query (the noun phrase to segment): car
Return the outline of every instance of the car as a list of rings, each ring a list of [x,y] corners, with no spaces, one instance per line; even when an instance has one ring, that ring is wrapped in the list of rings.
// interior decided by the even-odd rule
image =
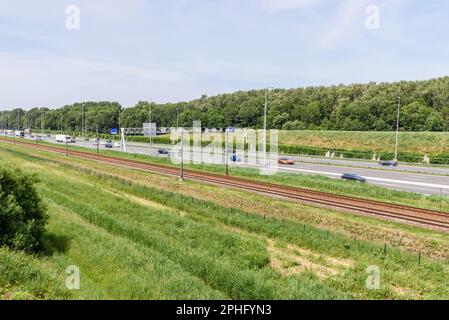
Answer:
[[[230,156],[229,159],[230,160],[233,162],[240,162],[241,160],[242,159],[235,154],[234,154]]]
[[[394,160],[389,160],[387,161],[380,161],[379,164],[383,166],[387,166],[394,167],[398,165],[398,162]]]
[[[99,144],[99,142],[97,141],[93,141],[93,146],[98,146]]]
[[[114,145],[114,147],[119,147],[117,148],[121,147],[121,143],[119,142],[115,142]]]
[[[169,154],[168,150],[164,149],[159,149],[158,152],[159,154],[163,154],[168,155]]]
[[[351,173],[346,173],[342,175],[341,179],[348,181],[348,180],[360,182],[366,182],[366,179],[361,176],[357,174]]]
[[[106,143],[112,143],[112,140],[106,140]]]
[[[294,160],[286,158],[279,158],[278,160],[278,164],[288,165],[292,165],[296,162]]]
[[[108,142],[106,142],[104,146],[106,147],[104,148],[113,148],[113,144]]]

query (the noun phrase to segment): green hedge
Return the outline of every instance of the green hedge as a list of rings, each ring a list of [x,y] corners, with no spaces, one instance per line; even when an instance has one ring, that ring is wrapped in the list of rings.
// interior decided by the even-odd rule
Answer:
[[[344,158],[351,159],[361,159],[370,160],[373,158],[374,152],[370,151],[337,149],[319,148],[316,147],[284,145],[280,144],[278,148],[280,153],[296,155],[301,155],[324,156],[328,151],[335,154],[336,159],[342,155]],[[398,161],[405,162],[419,163],[423,161],[424,154],[408,153],[400,152],[398,155]],[[431,164],[449,165],[449,154],[429,154]],[[170,137],[169,135],[164,135],[151,138],[153,143],[166,144],[171,144]],[[146,143],[150,143],[150,138],[141,136],[127,136],[126,139],[131,142]],[[380,153],[376,153],[376,156],[383,160],[390,160],[394,158],[394,153],[382,152]],[[100,139],[120,140],[120,135],[99,134]],[[86,133],[87,138],[96,138],[96,133]],[[70,132],[67,134],[79,136],[81,132]],[[202,142],[203,147],[210,142]],[[47,131],[43,131],[47,134],[56,132]],[[191,144],[193,144],[193,140],[191,140]],[[244,148],[248,148],[246,144]],[[269,146],[266,147],[269,151]],[[225,143],[223,141],[223,148]]]
[[[279,145],[279,151],[286,154],[305,155],[324,156],[328,151],[335,154],[336,159],[342,155],[344,158],[353,159],[363,159],[370,160],[374,157],[374,152],[370,151],[335,149],[318,148],[302,146]],[[423,161],[424,155],[413,153],[398,152],[398,160],[404,162],[419,163]],[[449,164],[449,154],[429,154],[430,162],[432,164]],[[394,158],[394,153],[382,152],[380,153],[376,153],[376,156],[383,160],[390,160]]]

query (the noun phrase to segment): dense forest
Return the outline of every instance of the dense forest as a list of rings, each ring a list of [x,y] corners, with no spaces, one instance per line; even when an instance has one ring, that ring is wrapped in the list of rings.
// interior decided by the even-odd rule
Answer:
[[[406,81],[391,83],[376,83],[312,87],[293,89],[274,89],[269,92],[268,126],[272,128],[292,130],[310,129],[314,130],[387,131],[395,130],[397,114],[398,99],[400,95],[401,108],[400,125],[402,131],[449,131],[449,77],[445,77],[426,81]],[[201,120],[203,126],[222,128],[228,126],[261,128],[263,124],[265,90],[252,90],[219,95],[211,97],[204,95],[198,99],[188,102],[157,104],[140,101],[133,107],[124,108],[118,102],[91,102],[77,103],[56,109],[44,108],[34,108],[29,110],[17,109],[0,112],[0,126],[4,128],[41,128],[55,130],[80,130],[83,119],[87,130],[96,130],[97,125],[101,133],[117,127],[142,127],[142,122],[148,122],[150,110],[152,119],[159,126],[167,127],[179,125],[185,127],[192,126],[193,120]]]

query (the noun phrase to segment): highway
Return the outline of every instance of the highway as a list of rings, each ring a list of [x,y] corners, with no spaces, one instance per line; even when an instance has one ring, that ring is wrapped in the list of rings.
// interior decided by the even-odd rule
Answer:
[[[288,158],[296,160],[295,165],[279,165],[278,171],[282,172],[312,175],[320,175],[335,179],[340,179],[343,173],[355,173],[360,175],[366,179],[369,184],[377,185],[392,189],[419,193],[428,195],[435,194],[449,195],[449,168],[415,165],[400,165],[394,168],[387,167],[383,167],[376,163],[367,161],[362,161],[343,159],[334,159],[292,156]],[[170,150],[170,145],[154,145],[150,149],[148,144],[127,142],[127,152],[131,153],[163,157],[167,157],[167,155],[158,155],[158,149],[163,148]],[[81,138],[77,138],[76,146],[91,148],[97,148],[92,141],[85,141]],[[231,166],[240,166],[255,167],[255,165],[250,165],[242,163],[232,163]],[[56,143],[54,137],[45,138],[45,141]],[[106,148],[100,143],[99,148],[102,150]],[[114,147],[114,150],[120,151],[120,147]],[[25,139],[31,139],[29,136]]]

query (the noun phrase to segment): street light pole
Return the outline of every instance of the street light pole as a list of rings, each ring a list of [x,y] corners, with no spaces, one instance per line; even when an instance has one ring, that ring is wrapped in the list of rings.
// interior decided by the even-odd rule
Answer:
[[[17,130],[20,131],[20,108],[17,112]]]
[[[118,121],[118,132],[121,132],[121,111],[119,108]]]
[[[397,161],[398,159],[398,151],[399,133],[400,113],[401,99],[401,98],[402,97],[398,96],[398,101],[397,118],[396,134],[395,149],[395,155],[394,160]]]
[[[226,128],[225,143],[225,163],[226,169],[225,173],[228,177],[229,173],[229,128]]]
[[[97,156],[99,153],[99,142],[100,144],[99,137],[99,132],[98,125],[97,123],[96,130],[96,135],[97,151]]]
[[[180,173],[180,180],[183,181],[184,179],[184,128],[182,128],[181,131],[181,156]]]
[[[84,117],[84,104],[82,104],[82,117],[81,119],[82,123],[81,130],[81,134],[83,137],[84,139],[85,135],[85,129],[84,122],[85,124]]]
[[[179,131],[179,108],[176,108],[177,114],[177,131]]]
[[[267,160],[266,158],[267,150],[267,120],[268,100],[268,96],[269,90],[273,87],[267,87],[265,93],[264,115],[264,123],[263,138],[264,142],[263,146],[264,160],[264,168],[267,164]]]
[[[152,117],[151,102],[149,104],[149,121],[150,137],[150,145],[149,152],[151,156],[152,140]]]
[[[67,132],[65,132],[65,156],[68,157],[68,139]]]

